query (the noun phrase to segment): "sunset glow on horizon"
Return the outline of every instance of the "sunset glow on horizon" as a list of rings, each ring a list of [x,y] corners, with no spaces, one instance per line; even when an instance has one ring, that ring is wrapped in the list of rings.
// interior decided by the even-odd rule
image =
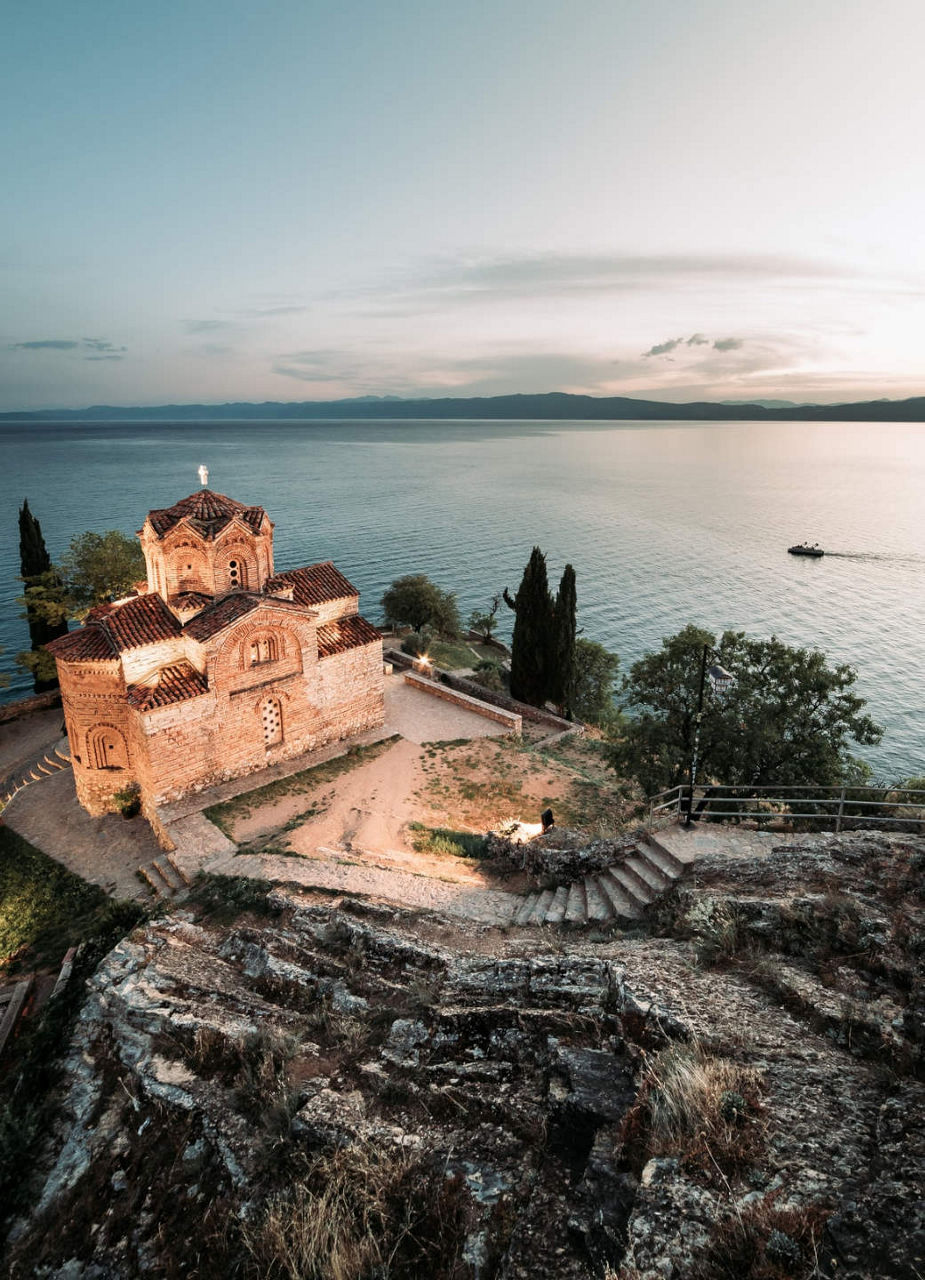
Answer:
[[[925,394],[920,335],[925,329],[925,171],[918,161],[925,124],[920,65],[925,13],[916,0],[736,4],[731,0],[595,0],[578,7],[551,0],[479,0],[462,7],[415,0],[349,0],[335,9],[312,0],[281,0],[262,12],[241,2],[171,1],[155,8],[56,1],[7,13],[2,64],[8,197],[0,214],[0,410],[169,403],[500,394],[551,390],[672,400],[756,398],[827,402]]]

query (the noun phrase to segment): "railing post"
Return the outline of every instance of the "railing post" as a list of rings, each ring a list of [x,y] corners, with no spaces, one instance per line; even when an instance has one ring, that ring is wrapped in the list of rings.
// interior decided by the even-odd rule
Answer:
[[[840,833],[844,810],[846,791],[845,785],[841,786],[839,798],[839,805],[836,817],[835,833]]]

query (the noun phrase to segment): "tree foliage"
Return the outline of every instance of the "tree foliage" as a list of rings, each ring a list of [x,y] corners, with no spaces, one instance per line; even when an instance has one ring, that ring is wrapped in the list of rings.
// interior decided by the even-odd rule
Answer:
[[[512,642],[510,689],[513,698],[531,705],[542,706],[550,695],[554,653],[554,604],[549,591],[545,556],[539,547],[534,546],[516,595],[513,600],[506,590],[503,597],[515,614]]]
[[[605,725],[613,723],[619,717],[614,702],[614,685],[619,665],[619,657],[597,642],[578,636],[575,648],[572,712],[578,719],[592,724]]]
[[[446,592],[434,583],[424,574],[404,576],[394,581],[382,596],[381,603],[386,622],[395,625],[410,625],[418,632],[427,627],[444,635],[454,637],[460,632],[460,617],[455,593]]]
[[[65,586],[65,591],[75,613],[85,612],[95,605],[121,597],[131,590],[134,584],[146,576],[144,556],[138,541],[117,530],[110,530],[104,533],[85,532],[72,540],[59,570]]]
[[[472,611],[469,618],[469,628],[481,634],[486,642],[491,640],[496,626],[497,617],[503,596],[499,593],[492,596],[487,611],[482,611],[478,609]]]
[[[56,668],[53,661],[41,647],[67,630],[66,614],[61,613],[48,618],[37,608],[32,598],[44,595],[46,581],[60,591],[61,583],[53,569],[39,522],[29,508],[28,500],[24,500],[19,512],[20,558],[21,579],[24,584],[25,615],[28,623],[31,650],[17,656],[17,664],[31,672],[36,693],[52,688],[57,684]]]
[[[788,646],[775,637],[765,640],[752,639],[740,632],[725,632],[718,641],[708,632],[690,625],[634,664],[623,685],[623,706],[633,714],[614,735],[610,761],[621,776],[635,778],[648,794],[687,781],[694,744],[702,654],[707,645],[711,663],[722,665],[734,678],[722,698],[706,689],[699,740],[699,777],[737,787],[816,785],[825,786],[856,780],[859,762],[849,753],[850,744],[870,745],[879,741],[883,731],[863,710],[865,703],[854,691],[857,673],[848,665],[829,666],[824,652]]]
[[[572,564],[567,564],[561,578],[554,606],[554,636],[549,695],[564,716],[571,718],[573,711],[576,664],[577,610],[576,576]]]

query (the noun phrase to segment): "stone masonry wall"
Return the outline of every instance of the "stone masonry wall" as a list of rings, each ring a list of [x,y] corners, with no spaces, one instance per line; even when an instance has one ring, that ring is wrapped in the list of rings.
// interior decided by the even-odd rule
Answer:
[[[146,810],[224,780],[254,772],[332,741],[353,735],[383,723],[384,712],[381,646],[374,644],[322,660],[304,675],[295,672],[240,691],[212,693],[136,716],[138,775]],[[265,746],[262,707],[267,697],[280,702],[283,741]]]
[[[91,815],[97,816],[119,808],[112,796],[134,779],[136,760],[131,712],[125,700],[126,690],[119,663],[114,661],[72,664],[59,663],[58,669],[62,700],[78,800]]]

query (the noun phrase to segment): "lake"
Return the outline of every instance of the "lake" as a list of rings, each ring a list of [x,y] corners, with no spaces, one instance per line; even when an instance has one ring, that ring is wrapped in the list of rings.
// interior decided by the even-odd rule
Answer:
[[[690,621],[717,630],[732,628],[826,650],[831,659],[854,664],[872,715],[887,728],[881,745],[861,752],[883,779],[925,773],[925,723],[922,688],[925,671],[925,426],[919,424],[474,422],[442,421],[0,424],[0,638],[7,670],[16,651],[29,645],[26,624],[18,618],[18,507],[25,496],[39,519],[53,560],[61,556],[71,538],[86,529],[136,531],[149,508],[164,507],[198,488],[197,466],[208,464],[211,488],[267,509],[275,524],[276,569],[332,558],[360,589],[362,612],[377,621],[383,588],[402,573],[423,572],[458,595],[463,616],[506,585],[514,592],[533,544],[546,551],[553,590],[567,560],[577,569],[580,626],[586,636],[618,651],[623,667]],[[786,546],[806,539],[827,548],[821,561],[790,557]],[[4,699],[31,693],[31,683],[18,672]]]

